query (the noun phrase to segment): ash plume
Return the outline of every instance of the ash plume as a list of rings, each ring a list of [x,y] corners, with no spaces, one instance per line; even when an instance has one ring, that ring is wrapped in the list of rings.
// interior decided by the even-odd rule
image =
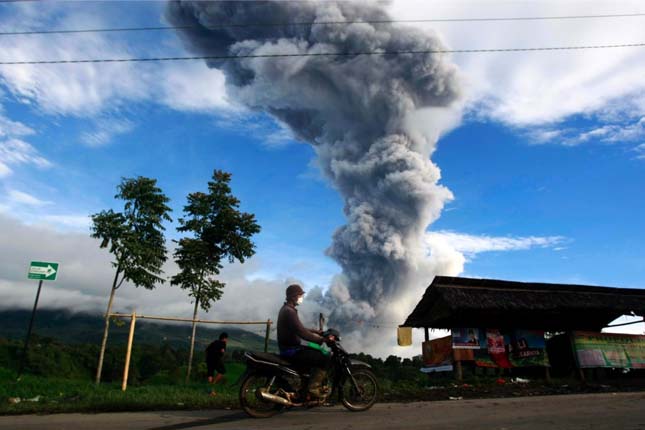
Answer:
[[[355,322],[387,317],[405,292],[409,292],[418,277],[422,278],[419,289],[428,285],[431,274],[449,270],[454,261],[430,256],[423,242],[427,227],[439,216],[445,202],[452,198],[451,191],[438,184],[441,172],[430,160],[438,136],[439,121],[432,114],[455,105],[460,99],[460,82],[455,66],[442,54],[405,54],[401,55],[346,55],[334,57],[249,58],[234,60],[207,60],[208,66],[225,71],[228,95],[252,109],[268,113],[289,127],[297,138],[312,145],[317,153],[319,167],[342,196],[347,223],[336,231],[327,252],[344,270],[324,294],[320,290],[310,295],[332,312],[329,323],[346,328],[356,327]],[[168,4],[166,15],[171,25],[184,27],[179,32],[188,49],[201,56],[418,51],[439,50],[444,48],[437,37],[427,32],[394,24],[369,24],[364,22],[341,25],[221,26],[221,24],[302,23],[360,21],[383,21],[391,19],[381,5],[362,2],[220,2],[174,1]],[[432,129],[431,134],[420,131],[420,121]]]

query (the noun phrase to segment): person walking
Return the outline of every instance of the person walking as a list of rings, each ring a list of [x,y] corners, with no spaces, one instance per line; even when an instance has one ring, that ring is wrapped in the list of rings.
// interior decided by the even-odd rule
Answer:
[[[208,383],[214,385],[220,382],[226,373],[226,369],[223,362],[223,358],[225,353],[228,340],[228,334],[224,332],[219,335],[219,339],[212,342],[206,349],[206,358]],[[215,396],[217,391],[213,388],[210,393],[211,396]]]

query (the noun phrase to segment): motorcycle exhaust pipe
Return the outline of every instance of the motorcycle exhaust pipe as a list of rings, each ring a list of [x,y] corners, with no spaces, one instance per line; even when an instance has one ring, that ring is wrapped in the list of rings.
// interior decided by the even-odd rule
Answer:
[[[292,402],[282,397],[269,393],[267,393],[265,388],[259,388],[256,392],[256,396],[263,400],[279,404],[286,406],[295,406]]]

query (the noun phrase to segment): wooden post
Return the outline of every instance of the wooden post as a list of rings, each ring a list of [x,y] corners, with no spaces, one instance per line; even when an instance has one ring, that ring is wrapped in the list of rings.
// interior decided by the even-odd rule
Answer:
[[[545,378],[547,383],[550,383],[551,381],[550,371],[550,367],[549,366],[545,366]]]
[[[125,363],[124,368],[122,386],[122,391],[125,391],[127,388],[127,384],[129,371],[129,367],[133,342],[134,332],[136,321],[136,313],[134,310],[131,316],[131,321],[129,334],[126,355]]]
[[[265,343],[264,346],[264,352],[268,352],[268,347],[270,331],[271,324],[271,320],[269,319],[268,318],[266,325]]]
[[[99,357],[95,379],[95,383],[98,385],[100,382],[101,377],[105,351],[107,343],[108,336],[110,323],[110,318],[111,310],[116,290],[118,288],[117,283],[120,272],[120,266],[117,267],[109,299],[105,316],[104,331],[103,337],[100,350]]]
[[[429,341],[430,340],[429,337],[429,332],[428,327],[426,327],[424,328],[425,332],[425,341]]]
[[[462,381],[463,379],[463,373],[462,364],[461,360],[456,360],[456,376],[458,381]]]

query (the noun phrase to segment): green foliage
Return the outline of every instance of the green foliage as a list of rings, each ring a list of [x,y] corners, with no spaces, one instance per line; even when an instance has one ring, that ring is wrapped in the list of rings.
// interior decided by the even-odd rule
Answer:
[[[101,247],[108,247],[115,258],[113,264],[117,271],[113,288],[118,288],[117,279],[121,273],[123,280],[128,280],[136,286],[153,289],[157,283],[163,283],[161,267],[167,258],[162,221],[171,221],[169,214],[171,210],[167,205],[169,200],[156,185],[156,180],[143,177],[123,178],[115,198],[125,201],[123,212],[115,212],[111,209],[102,211],[92,216],[91,236],[101,240]]]
[[[106,384],[97,386],[88,379],[70,379],[48,376],[24,375],[21,381],[17,382],[15,372],[0,368],[0,414],[12,414],[31,413],[121,411],[187,409],[236,407],[238,386],[222,385],[217,386],[218,397],[212,397],[208,395],[210,387],[204,383],[174,385],[170,384],[159,385],[129,386],[126,392],[122,392],[120,383]],[[11,397],[23,399],[19,404],[12,404],[7,401]]]
[[[171,284],[189,290],[189,295],[194,298],[204,312],[210,309],[211,303],[221,298],[225,284],[213,278],[220,273],[223,260],[243,262],[255,253],[255,246],[251,240],[252,236],[260,231],[254,215],[239,211],[240,201],[233,195],[230,186],[231,174],[215,169],[212,180],[208,184],[208,193],[195,192],[188,195],[187,204],[184,208],[184,217],[179,219],[179,231],[190,235],[179,240],[174,256],[181,272],[172,277]]]

